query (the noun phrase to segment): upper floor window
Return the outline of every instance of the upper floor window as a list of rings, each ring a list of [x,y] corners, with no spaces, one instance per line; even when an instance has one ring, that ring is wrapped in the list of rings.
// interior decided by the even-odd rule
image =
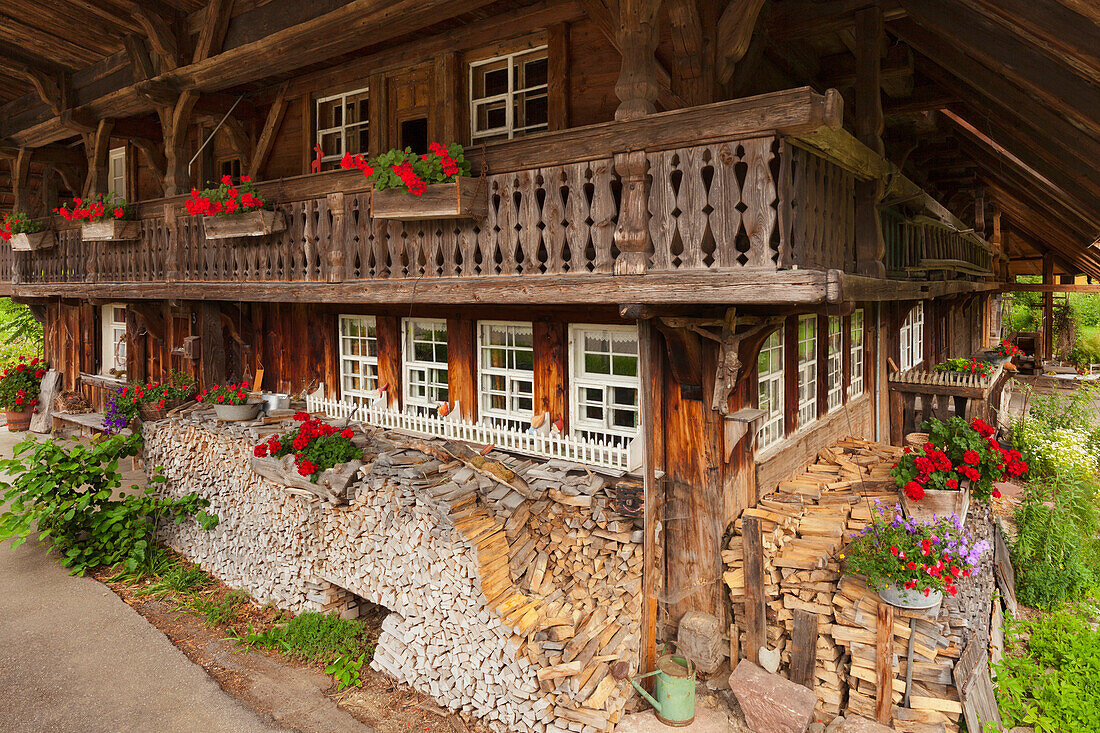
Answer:
[[[806,315],[798,318],[798,417],[799,425],[804,426],[815,420],[817,416],[817,315]]]
[[[368,89],[365,88],[321,98],[316,101],[316,142],[323,151],[322,168],[326,170],[336,168],[345,153],[358,154],[367,154],[368,150],[369,98]]]
[[[485,422],[502,427],[523,430],[529,423],[534,411],[534,374],[533,325],[528,323],[479,322],[479,365],[481,416]]]
[[[842,318],[838,316],[829,316],[828,321],[826,380],[828,410],[832,411],[843,404],[843,341]]]
[[[403,371],[405,408],[411,412],[427,413],[449,399],[447,334],[446,321],[441,319],[406,319],[403,324],[404,336]]]
[[[640,423],[638,333],[636,326],[623,326],[571,325],[569,333],[570,351],[571,397],[570,401],[571,431],[577,438],[601,440],[617,446],[627,445],[637,434]]]
[[[470,63],[470,95],[471,138],[474,143],[513,138],[527,133],[548,130],[548,62],[546,45],[533,49]]]
[[[363,402],[369,399],[378,388],[378,351],[375,316],[341,315],[339,319],[339,345],[341,388],[342,395],[345,400],[355,402]]]
[[[864,392],[864,311],[860,309],[853,312],[850,319],[850,376],[848,392],[849,397],[859,395]]]
[[[100,373],[104,375],[118,376],[127,369],[126,308],[123,304],[108,304],[101,307],[101,332],[102,344]]]
[[[120,198],[126,198],[127,194],[126,167],[126,149],[124,145],[120,147],[113,148],[109,151],[108,172],[108,191]]]
[[[758,408],[766,412],[757,435],[758,448],[763,449],[783,439],[785,429],[784,416],[784,350],[783,329],[780,328],[770,336],[761,349],[758,358]]]
[[[924,305],[923,301],[912,308],[907,314],[900,331],[900,369],[905,370],[917,366],[923,361],[924,341]]]

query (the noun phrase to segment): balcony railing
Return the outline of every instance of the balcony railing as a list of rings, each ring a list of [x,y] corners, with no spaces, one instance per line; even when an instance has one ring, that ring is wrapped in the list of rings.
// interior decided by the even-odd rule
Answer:
[[[925,279],[936,273],[953,273],[979,278],[991,277],[995,271],[996,251],[973,233],[960,231],[936,221],[923,217],[907,218],[899,212],[889,209],[882,212],[883,233],[886,244],[886,270],[891,277]]]

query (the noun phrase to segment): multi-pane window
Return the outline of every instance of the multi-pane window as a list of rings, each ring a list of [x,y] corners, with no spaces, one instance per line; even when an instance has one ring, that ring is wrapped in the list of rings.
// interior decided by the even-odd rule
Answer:
[[[923,361],[924,339],[924,302],[920,302],[907,313],[900,331],[900,369],[905,370],[918,365]]]
[[[512,138],[548,129],[548,62],[546,45],[530,50],[470,63],[470,93],[471,137],[474,142],[485,142]]]
[[[629,443],[637,434],[640,420],[638,334],[637,327],[599,326],[570,326],[570,368],[572,388],[571,399],[571,430],[575,437],[601,440],[619,446]]]
[[[516,429],[524,429],[530,421],[534,408],[533,388],[534,378],[533,328],[530,323],[479,322],[479,365],[481,416],[485,421],[498,426]]]
[[[378,352],[375,316],[340,315],[339,320],[339,347],[341,386],[343,400],[361,403],[375,396],[378,386]]]
[[[857,396],[863,393],[864,389],[864,311],[860,309],[853,312],[850,319],[850,376],[848,392],[849,397]]]
[[[758,358],[758,407],[766,413],[757,434],[758,449],[763,449],[783,439],[785,429],[783,399],[784,401],[784,350],[783,331],[781,327],[770,336],[761,349]]]
[[[110,149],[108,164],[108,191],[120,198],[126,198],[126,150],[125,146]]]
[[[449,399],[448,384],[448,362],[446,321],[441,319],[406,319],[403,324],[404,338],[403,373],[405,406],[410,412],[427,413]]]
[[[102,345],[101,374],[106,375],[117,375],[127,369],[126,309],[124,305],[118,304],[103,305],[101,311],[101,341]]]
[[[829,316],[828,321],[826,378],[827,394],[827,405],[830,412],[843,404],[843,336],[842,323],[843,319],[839,316]]]
[[[817,315],[807,315],[798,317],[798,424],[804,426],[817,419]]]
[[[322,169],[335,169],[345,153],[366,155],[368,151],[369,91],[365,88],[321,98],[316,101],[316,142],[323,150]]]

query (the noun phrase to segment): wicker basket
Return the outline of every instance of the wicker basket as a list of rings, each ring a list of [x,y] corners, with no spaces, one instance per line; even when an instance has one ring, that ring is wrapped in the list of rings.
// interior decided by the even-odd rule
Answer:
[[[165,419],[169,411],[186,403],[189,400],[179,399],[174,400],[166,400],[164,408],[157,408],[155,403],[138,403],[138,410],[139,416],[142,421],[149,422]]]

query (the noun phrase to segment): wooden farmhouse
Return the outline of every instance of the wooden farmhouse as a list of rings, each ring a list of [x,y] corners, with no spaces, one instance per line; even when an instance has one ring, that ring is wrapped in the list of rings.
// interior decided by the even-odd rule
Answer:
[[[0,14],[0,208],[44,219],[53,245],[27,252],[0,248],[0,289],[31,307],[45,326],[47,359],[101,411],[108,391],[130,380],[167,380],[177,370],[205,385],[262,377],[262,389],[310,398],[309,409],[343,415],[362,403],[386,430],[467,440],[475,453],[488,443],[523,460],[574,462],[639,496],[638,639],[631,672],[652,664],[656,642],[673,637],[684,613],[698,611],[732,622],[722,555],[737,517],[844,436],[897,444],[905,407],[889,390],[890,373],[977,352],[1000,339],[1002,291],[1043,290],[1049,324],[1052,293],[1080,274],[1100,278],[1100,177],[1100,66],[1097,6],[1078,0],[551,0],[7,0]],[[375,156],[396,147],[425,153],[430,142],[461,143],[472,166],[465,207],[439,218],[439,196],[406,196],[398,212],[381,213],[362,172],[339,167],[345,154]],[[226,176],[251,176],[280,222],[258,236],[215,236],[212,223],[185,211],[186,197]],[[108,191],[137,205],[137,221],[122,241],[86,241],[81,226],[51,213],[73,198]],[[618,719],[559,702],[558,725],[597,731]],[[1020,274],[1042,274],[1044,286],[1015,284]]]

